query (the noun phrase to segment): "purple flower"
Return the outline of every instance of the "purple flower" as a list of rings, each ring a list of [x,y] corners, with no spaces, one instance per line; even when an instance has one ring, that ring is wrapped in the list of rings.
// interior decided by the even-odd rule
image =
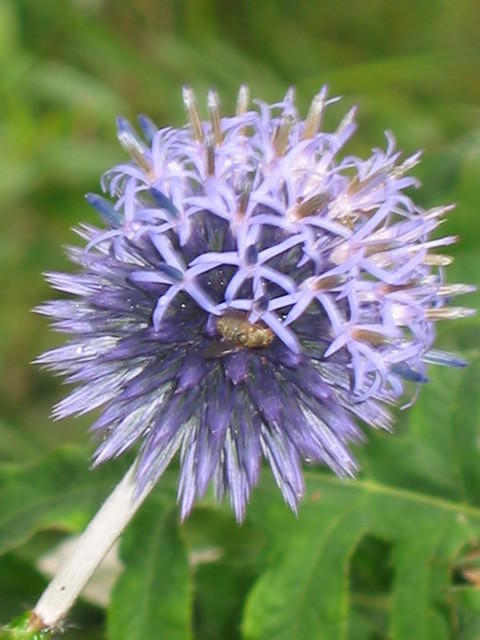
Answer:
[[[408,390],[413,398],[419,385],[427,381],[426,362],[461,367],[463,361],[432,348],[437,320],[469,316],[469,308],[445,306],[454,295],[471,292],[471,286],[444,284],[444,268],[452,259],[440,252],[457,239],[451,236],[430,238],[452,206],[423,210],[405,193],[418,182],[407,174],[421,159],[418,153],[401,162],[392,134],[388,133],[386,150],[374,149],[368,159],[338,154],[356,129],[352,109],[332,133],[320,130],[324,109],[330,102],[325,87],[314,99],[305,120],[299,117],[291,90],[282,101],[270,106],[258,100],[250,111],[247,88],[241,87],[235,117],[221,117],[216,92],[208,93],[208,121],[202,121],[192,90],[183,90],[189,126],[159,129],[146,117],[139,117],[142,139],[125,119],[118,118],[118,137],[132,159],[107,172],[101,183],[109,198],[88,194],[86,199],[101,215],[106,228],[83,225],[77,230],[87,246],[69,248],[70,259],[80,267],[75,274],[49,273],[46,277],[53,287],[72,295],[70,299],[47,302],[38,311],[52,318],[55,329],[74,335],[70,342],[41,356],[38,361],[79,386],[53,410],[56,419],[104,407],[91,430],[101,440],[94,457],[97,465],[141,443],[137,473],[139,489],[157,480],[178,451],[180,458],[179,499],[183,518],[212,481],[219,500],[228,492],[237,520],[242,520],[252,487],[258,482],[262,458],[266,458],[286,502],[294,511],[303,494],[302,461],[326,463],[338,476],[352,476],[358,468],[347,445],[362,438],[358,423],[389,430],[393,422],[387,406],[397,404]]]

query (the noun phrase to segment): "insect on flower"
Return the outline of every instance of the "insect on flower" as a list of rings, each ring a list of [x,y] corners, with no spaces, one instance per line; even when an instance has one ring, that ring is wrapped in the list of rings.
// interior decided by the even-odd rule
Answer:
[[[106,227],[83,225],[76,230],[86,245],[67,250],[78,272],[46,274],[51,285],[73,297],[44,304],[38,310],[52,319],[54,327],[73,336],[67,344],[43,354],[37,361],[61,374],[78,387],[53,410],[57,419],[103,407],[91,430],[100,441],[93,460],[97,465],[139,444],[138,489],[157,481],[177,452],[181,461],[178,496],[184,518],[212,482],[218,499],[228,494],[237,519],[242,521],[252,488],[257,482],[265,458],[286,501],[294,511],[304,492],[302,460],[326,464],[339,476],[353,476],[357,467],[348,445],[363,438],[359,424],[390,430],[393,421],[388,407],[416,394],[415,388],[427,381],[427,364],[463,366],[463,360],[434,348],[436,322],[469,316],[473,311],[463,306],[447,306],[454,297],[473,291],[473,286],[445,283],[445,267],[453,260],[442,252],[458,239],[454,236],[432,237],[453,207],[447,206],[426,210],[414,203],[409,193],[419,183],[408,174],[420,160],[419,152],[402,161],[389,131],[385,150],[376,149],[365,159],[341,152],[356,128],[353,108],[330,133],[321,128],[325,108],[332,102],[324,87],[314,99],[304,120],[299,116],[292,91],[273,106],[257,100],[251,109],[248,89],[242,86],[233,117],[221,116],[218,94],[209,91],[204,121],[192,89],[183,90],[188,124],[181,128],[158,128],[146,116],[140,116],[141,137],[123,117],[118,119],[118,138],[132,159],[109,170],[101,182],[106,196],[88,193],[87,200],[99,213]]]
[[[274,334],[272,330],[267,327],[260,324],[255,324],[248,321],[247,316],[238,312],[234,313],[230,312],[219,317],[216,321],[216,329],[220,337],[220,341],[211,345],[206,352],[206,357],[219,357],[246,348],[251,349],[265,347],[269,345],[274,339]]]

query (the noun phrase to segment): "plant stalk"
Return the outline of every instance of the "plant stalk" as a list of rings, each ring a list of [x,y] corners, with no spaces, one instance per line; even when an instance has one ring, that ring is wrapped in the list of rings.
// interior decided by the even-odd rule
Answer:
[[[30,626],[32,631],[53,630],[59,627],[69,610],[104,557],[124,530],[153,487],[153,484],[147,486],[142,494],[138,495],[135,480],[136,461],[102,505],[79,539],[73,552],[60,567],[58,571],[38,601],[30,616]]]

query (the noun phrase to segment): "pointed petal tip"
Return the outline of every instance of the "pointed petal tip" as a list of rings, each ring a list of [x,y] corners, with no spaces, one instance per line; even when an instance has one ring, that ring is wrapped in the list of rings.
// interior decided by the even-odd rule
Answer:
[[[137,120],[146,140],[151,143],[155,135],[158,130],[158,126],[154,122],[154,121],[144,114],[140,114],[137,116]]]
[[[433,364],[439,366],[443,366],[459,368],[463,368],[469,365],[468,361],[460,357],[455,354],[444,351],[436,350],[432,349],[425,353],[422,359],[425,363],[429,364]]]
[[[123,116],[120,115],[116,117],[116,121],[117,131],[120,135],[120,133],[124,133],[131,130],[131,126],[128,120]]]

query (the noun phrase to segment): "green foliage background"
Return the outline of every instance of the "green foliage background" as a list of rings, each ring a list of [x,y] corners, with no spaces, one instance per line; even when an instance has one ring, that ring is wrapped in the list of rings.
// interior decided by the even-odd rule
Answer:
[[[81,220],[95,220],[81,194],[98,189],[99,174],[123,157],[114,135],[114,116],[145,112],[161,124],[182,124],[181,85],[189,82],[203,98],[211,85],[218,89],[226,111],[232,109],[239,83],[248,82],[254,95],[275,101],[294,83],[302,108],[325,81],[345,100],[330,110],[328,122],[333,125],[353,102],[359,105],[360,130],[353,145],[358,153],[384,144],[383,129],[392,128],[406,153],[423,147],[426,156],[417,173],[425,185],[415,197],[426,206],[457,201],[446,231],[461,234],[449,280],[480,283],[480,11],[478,0],[339,0],[229,0],[0,0],[0,257],[2,280],[0,339],[0,623],[33,605],[46,582],[35,561],[71,533],[80,531],[123,472],[123,462],[89,473],[88,419],[53,425],[48,416],[51,405],[64,393],[57,381],[28,365],[37,354],[60,340],[29,309],[50,296],[40,271],[67,267],[61,246],[73,238],[69,227]],[[77,604],[63,638],[243,640],[435,640],[480,638],[480,379],[479,318],[471,318],[440,329],[439,346],[462,353],[472,364],[464,371],[432,370],[432,380],[413,409],[400,415],[396,436],[368,433],[368,445],[357,451],[363,470],[358,481],[344,485],[322,469],[306,471],[308,492],[298,520],[289,513],[265,472],[244,526],[238,529],[228,509],[204,500],[185,525],[179,527],[174,495],[175,471],[169,472],[125,534],[119,553],[124,567],[107,608],[85,600]],[[465,302],[477,307],[478,294]]]

